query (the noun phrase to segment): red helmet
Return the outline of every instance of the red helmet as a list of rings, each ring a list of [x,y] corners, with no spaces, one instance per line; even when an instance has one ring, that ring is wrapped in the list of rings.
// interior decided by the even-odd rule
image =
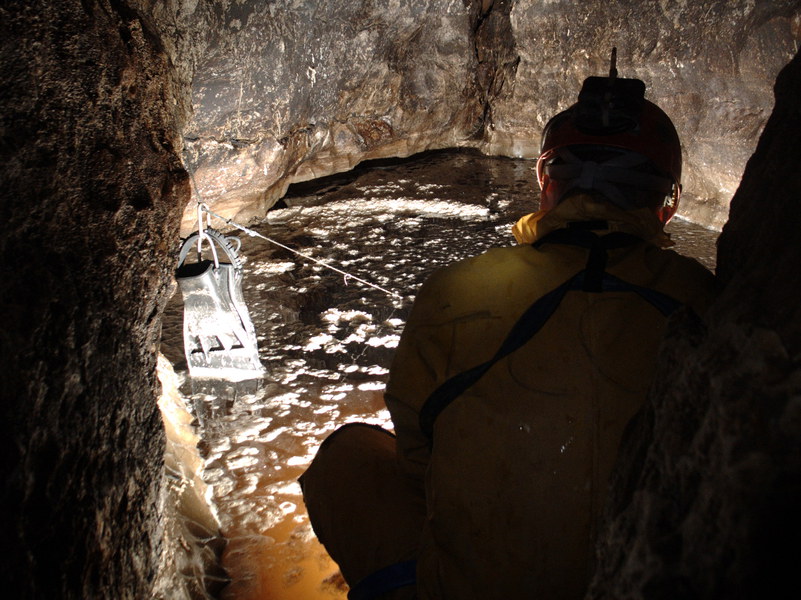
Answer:
[[[622,79],[611,77],[591,77],[585,80],[577,103],[551,119],[544,129],[537,169],[538,180],[542,191],[543,208],[547,210],[559,202],[566,186],[553,185],[547,167],[559,154],[561,149],[598,146],[617,149],[642,155],[664,181],[669,178],[665,202],[657,208],[657,216],[666,224],[677,210],[681,186],[682,155],[679,137],[671,120],[658,106],[644,99],[645,85],[638,79]],[[643,175],[631,175],[631,182],[619,177],[615,183],[628,183],[637,187]]]

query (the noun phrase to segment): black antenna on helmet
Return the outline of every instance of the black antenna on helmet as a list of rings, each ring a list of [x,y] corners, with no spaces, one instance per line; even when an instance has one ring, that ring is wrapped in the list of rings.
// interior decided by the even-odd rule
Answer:
[[[611,51],[609,77],[588,77],[583,83],[576,107],[576,126],[582,132],[598,136],[612,135],[626,131],[634,131],[638,126],[638,118],[644,102],[645,84],[639,79],[619,78],[617,68],[617,48],[613,47]]]
[[[610,81],[610,87],[618,75],[617,66],[616,68],[617,51],[616,47],[613,47],[611,52],[610,65],[609,77]]]
[[[607,88],[604,94],[602,105],[601,123],[604,128],[608,128],[610,125],[610,112],[613,107],[613,93],[618,74],[616,66],[617,51],[615,46],[613,47],[611,53],[609,74]]]

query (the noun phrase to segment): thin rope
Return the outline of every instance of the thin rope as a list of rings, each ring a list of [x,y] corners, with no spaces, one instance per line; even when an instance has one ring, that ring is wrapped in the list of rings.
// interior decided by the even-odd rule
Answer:
[[[219,269],[219,263],[218,256],[214,242],[210,238],[205,231],[205,227],[203,223],[202,204],[198,202],[197,210],[198,230],[198,241],[197,245],[198,261],[200,261],[202,257],[202,250],[203,242],[206,241],[210,248],[214,260],[215,270]]]
[[[184,164],[185,168],[188,174],[195,193],[198,211],[198,221],[199,235],[203,237],[202,211],[223,221],[229,225],[238,229],[252,237],[257,237],[280,247],[320,265],[343,275],[345,286],[349,278],[382,292],[397,300],[403,300],[403,296],[396,292],[391,291],[346,272],[320,260],[294,249],[211,211],[203,201],[193,172]],[[381,332],[387,328],[385,324],[392,320],[400,308],[399,304],[393,303],[390,313],[377,327],[377,331]],[[346,353],[351,359],[351,365],[358,366],[358,362],[366,353],[369,345],[361,343],[361,350],[354,357],[353,353]],[[340,371],[337,382],[347,381],[349,374],[344,371]],[[210,228],[211,223],[209,218],[208,224]]]
[[[253,237],[257,237],[269,242],[304,258],[343,275],[344,284],[348,286],[348,279],[352,279],[369,287],[373,288],[394,298],[402,300],[403,296],[396,292],[391,291],[344,271],[325,262],[308,255],[283,244],[211,211],[208,207],[202,200],[193,171],[185,167],[185,168],[190,177],[195,193],[198,206],[198,219],[199,235],[202,241],[203,233],[203,226],[200,213],[201,210],[210,215],[215,217]]]
[[[396,299],[402,300],[402,296],[396,292],[390,291],[377,285],[353,275],[311,256],[296,250],[282,243],[272,239],[222,216],[212,211],[203,202],[198,202],[200,209],[212,216],[219,219],[253,237],[258,237],[300,256],[343,275],[346,286],[349,278],[382,292]],[[367,352],[368,344],[361,344],[361,350],[355,355],[348,353],[351,359],[351,365],[357,365],[360,358]],[[398,305],[393,304],[392,310],[389,316],[383,322],[387,322],[393,318],[398,309]],[[342,382],[348,378],[348,373],[341,372],[337,381]],[[380,331],[385,327],[383,323],[378,325],[377,330]]]
[[[304,258],[343,275],[345,286],[350,278],[358,282],[375,289],[395,298],[402,299],[402,297],[399,293],[391,291],[338,268],[332,265],[307,254],[301,252],[239,224],[212,211],[203,203],[200,203],[201,209],[210,215],[223,221],[229,225],[234,227],[242,231],[252,237],[257,237],[269,242]]]

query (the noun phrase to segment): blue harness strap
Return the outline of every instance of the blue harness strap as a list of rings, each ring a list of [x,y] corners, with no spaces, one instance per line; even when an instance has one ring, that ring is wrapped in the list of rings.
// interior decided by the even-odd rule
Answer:
[[[348,600],[373,600],[388,592],[400,588],[416,584],[416,560],[409,560],[387,566],[367,576],[349,590]]]
[[[432,441],[434,424],[439,414],[458,397],[478,381],[499,361],[524,345],[542,328],[555,311],[568,291],[577,290],[588,292],[623,291],[634,292],[667,317],[681,305],[677,300],[658,291],[629,283],[605,272],[608,250],[632,245],[643,241],[630,234],[615,232],[600,237],[586,227],[600,227],[604,224],[596,222],[577,223],[578,227],[554,231],[535,243],[535,247],[548,243],[560,243],[580,246],[590,249],[586,267],[557,287],[535,301],[521,316],[509,332],[495,355],[488,361],[457,374],[447,380],[431,393],[420,410],[419,423],[423,433]]]

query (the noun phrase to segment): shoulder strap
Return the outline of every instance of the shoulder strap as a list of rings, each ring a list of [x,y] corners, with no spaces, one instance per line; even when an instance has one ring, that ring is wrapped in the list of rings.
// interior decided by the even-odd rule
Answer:
[[[540,330],[555,311],[568,291],[579,290],[587,292],[628,291],[636,293],[667,317],[682,304],[678,301],[658,291],[629,283],[605,272],[607,249],[624,247],[642,241],[635,236],[619,232],[598,236],[590,231],[579,229],[555,231],[534,244],[536,248],[546,242],[563,243],[587,247],[590,251],[585,268],[531,304],[514,325],[493,357],[487,361],[450,378],[438,387],[425,401],[420,411],[419,422],[422,431],[431,441],[435,420],[447,406],[484,376],[496,363],[524,345]]]
[[[403,587],[411,586],[416,584],[416,560],[408,560],[387,566],[367,576],[351,588],[347,596],[348,600],[376,600],[391,591]]]
[[[536,249],[547,243],[555,243],[582,247],[589,250],[585,271],[586,275],[582,289],[587,292],[598,292],[603,291],[601,282],[605,272],[608,256],[606,251],[633,245],[642,242],[640,238],[632,234],[621,232],[614,232],[600,236],[588,228],[607,228],[606,223],[601,221],[591,221],[585,222],[571,223],[568,228],[556,230],[548,234],[533,244]]]

